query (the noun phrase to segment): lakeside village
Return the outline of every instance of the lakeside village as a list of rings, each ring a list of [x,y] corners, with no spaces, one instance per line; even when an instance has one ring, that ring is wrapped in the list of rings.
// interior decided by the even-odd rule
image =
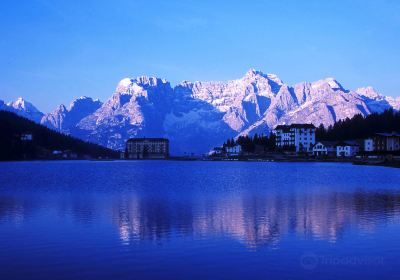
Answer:
[[[348,161],[360,164],[379,164],[392,162],[394,166],[400,164],[400,133],[393,132],[375,133],[366,138],[360,139],[354,139],[343,141],[329,141],[319,140],[316,136],[316,127],[311,124],[293,124],[289,125],[278,125],[268,137],[256,135],[252,138],[245,136],[239,137],[235,140],[229,140],[220,147],[216,147],[209,152],[208,156],[212,159],[230,160],[241,159],[253,159],[279,161]]]
[[[254,135],[253,137],[241,136],[236,139],[231,139],[226,142],[222,146],[213,148],[208,154],[201,158],[188,157],[178,158],[173,157],[170,159],[182,159],[225,160],[279,161],[347,161],[362,164],[371,164],[392,163],[395,167],[400,161],[400,134],[395,132],[376,133],[365,139],[356,139],[344,141],[320,141],[316,136],[316,127],[311,124],[292,124],[290,125],[278,125],[269,136],[262,136]],[[128,159],[165,159],[169,158],[169,140],[164,138],[132,138],[127,141],[126,146],[126,150],[121,154],[121,158]]]
[[[229,139],[222,146],[213,148],[210,152],[201,157],[189,156],[178,157],[170,156],[169,140],[164,138],[132,138],[127,141],[123,152],[121,152],[75,138],[55,131],[10,112],[0,111],[0,122],[2,126],[2,132],[0,136],[0,160],[54,160],[65,159],[112,160],[120,158],[127,159],[160,159],[193,160],[237,160],[260,161],[348,161],[360,164],[373,164],[400,167],[400,133],[392,131],[400,131],[400,112],[387,110],[380,114],[374,113],[365,117],[357,115],[350,119],[340,120],[326,129],[322,124],[317,128],[311,124],[278,125],[269,135],[240,136],[235,139]]]

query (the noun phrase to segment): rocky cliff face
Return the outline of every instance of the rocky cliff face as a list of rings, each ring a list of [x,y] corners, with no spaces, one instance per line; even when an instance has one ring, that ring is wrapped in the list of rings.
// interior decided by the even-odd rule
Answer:
[[[371,113],[371,111],[366,104],[361,96],[355,92],[346,90],[333,78],[329,78],[311,83],[301,83],[297,84],[292,87],[287,86],[283,86],[264,116],[258,121],[242,132],[242,134],[246,134],[254,132],[259,132],[268,128],[274,127],[278,124],[303,123],[312,123],[316,126],[322,124],[326,126],[330,125],[341,119],[354,116],[356,114],[361,114],[365,116]]]
[[[165,80],[153,77],[126,78],[120,81],[111,97],[103,104],[86,96],[76,100],[67,108],[62,104],[54,111],[41,117],[41,123],[60,131],[71,134],[77,137],[113,148],[123,149],[125,141],[131,137],[166,137],[170,139],[172,153],[178,154],[191,153],[203,153],[213,146],[220,144],[228,138],[246,134],[261,133],[266,134],[278,124],[307,123],[330,125],[339,120],[359,114],[367,115],[373,112],[381,112],[389,108],[400,109],[400,98],[382,96],[371,87],[357,89],[356,91],[347,90],[332,77],[314,82],[303,82],[291,86],[284,83],[279,77],[251,69],[240,79],[228,81],[194,82],[185,81],[173,87]]]
[[[79,137],[114,148],[123,148],[125,140],[131,137],[166,137],[170,139],[171,151],[178,153],[199,153],[204,151],[204,146],[219,144],[223,136],[234,135],[222,119],[223,114],[207,103],[193,98],[188,87],[182,85],[172,88],[166,80],[150,77],[141,77],[134,79],[122,79],[112,96],[96,112],[81,120],[77,125]]]
[[[54,110],[54,111],[43,116],[40,122],[44,125],[50,128],[55,129],[61,132],[71,134],[75,134],[77,124],[84,118],[94,113],[98,109],[103,105],[99,100],[93,100],[92,98],[83,96],[73,101],[67,108],[62,104]]]

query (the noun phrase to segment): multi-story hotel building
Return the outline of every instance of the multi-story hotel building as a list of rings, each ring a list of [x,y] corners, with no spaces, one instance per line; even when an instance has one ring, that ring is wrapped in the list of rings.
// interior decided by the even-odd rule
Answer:
[[[276,137],[276,147],[283,149],[292,149],[297,152],[312,152],[312,149],[315,143],[315,133],[316,127],[312,124],[293,124],[289,125],[278,125],[273,131]]]
[[[132,138],[127,141],[126,146],[126,150],[125,154],[127,159],[165,159],[169,157],[169,140],[164,138]]]

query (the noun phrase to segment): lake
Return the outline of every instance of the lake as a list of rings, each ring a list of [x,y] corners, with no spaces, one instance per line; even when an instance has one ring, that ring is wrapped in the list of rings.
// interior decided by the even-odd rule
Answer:
[[[0,279],[247,279],[395,279],[399,279],[400,269],[400,169],[335,163],[219,162],[139,161],[55,161],[51,162],[0,162]]]

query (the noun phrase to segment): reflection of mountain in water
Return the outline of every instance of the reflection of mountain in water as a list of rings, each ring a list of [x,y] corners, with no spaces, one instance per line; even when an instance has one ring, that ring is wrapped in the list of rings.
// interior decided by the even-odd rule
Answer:
[[[187,237],[198,239],[221,238],[235,238],[250,248],[256,248],[264,245],[276,247],[280,244],[280,240],[287,235],[295,234],[297,238],[326,240],[335,243],[345,231],[354,230],[372,233],[378,225],[400,222],[400,193],[372,192],[354,192],[356,193],[305,194],[282,194],[230,196],[201,197],[193,200],[162,198],[151,198],[135,196],[99,197],[88,195],[79,196],[43,197],[39,198],[35,197],[24,198],[11,196],[0,196],[0,223],[10,223],[21,224],[30,219],[43,215],[42,211],[55,214],[62,223],[69,219],[73,224],[94,224],[101,219],[110,224],[110,213],[112,221],[118,226],[120,238],[124,245],[148,240],[161,243],[170,238]],[[55,223],[49,218],[48,224]]]
[[[256,247],[264,245],[277,246],[284,235],[295,233],[298,237],[321,239],[335,242],[345,230],[351,227],[363,231],[371,232],[379,224],[391,223],[400,221],[400,194],[357,192],[359,193],[339,193],[323,195],[319,194],[282,196],[277,194],[265,197],[232,197],[220,199],[206,199],[192,203],[178,204],[170,203],[166,200],[151,200],[132,198],[122,198],[114,206],[114,217],[118,222],[121,239],[128,244],[133,241],[152,240],[159,242],[173,234],[193,236],[195,238],[206,238],[222,236],[230,236],[239,240],[249,247]]]

